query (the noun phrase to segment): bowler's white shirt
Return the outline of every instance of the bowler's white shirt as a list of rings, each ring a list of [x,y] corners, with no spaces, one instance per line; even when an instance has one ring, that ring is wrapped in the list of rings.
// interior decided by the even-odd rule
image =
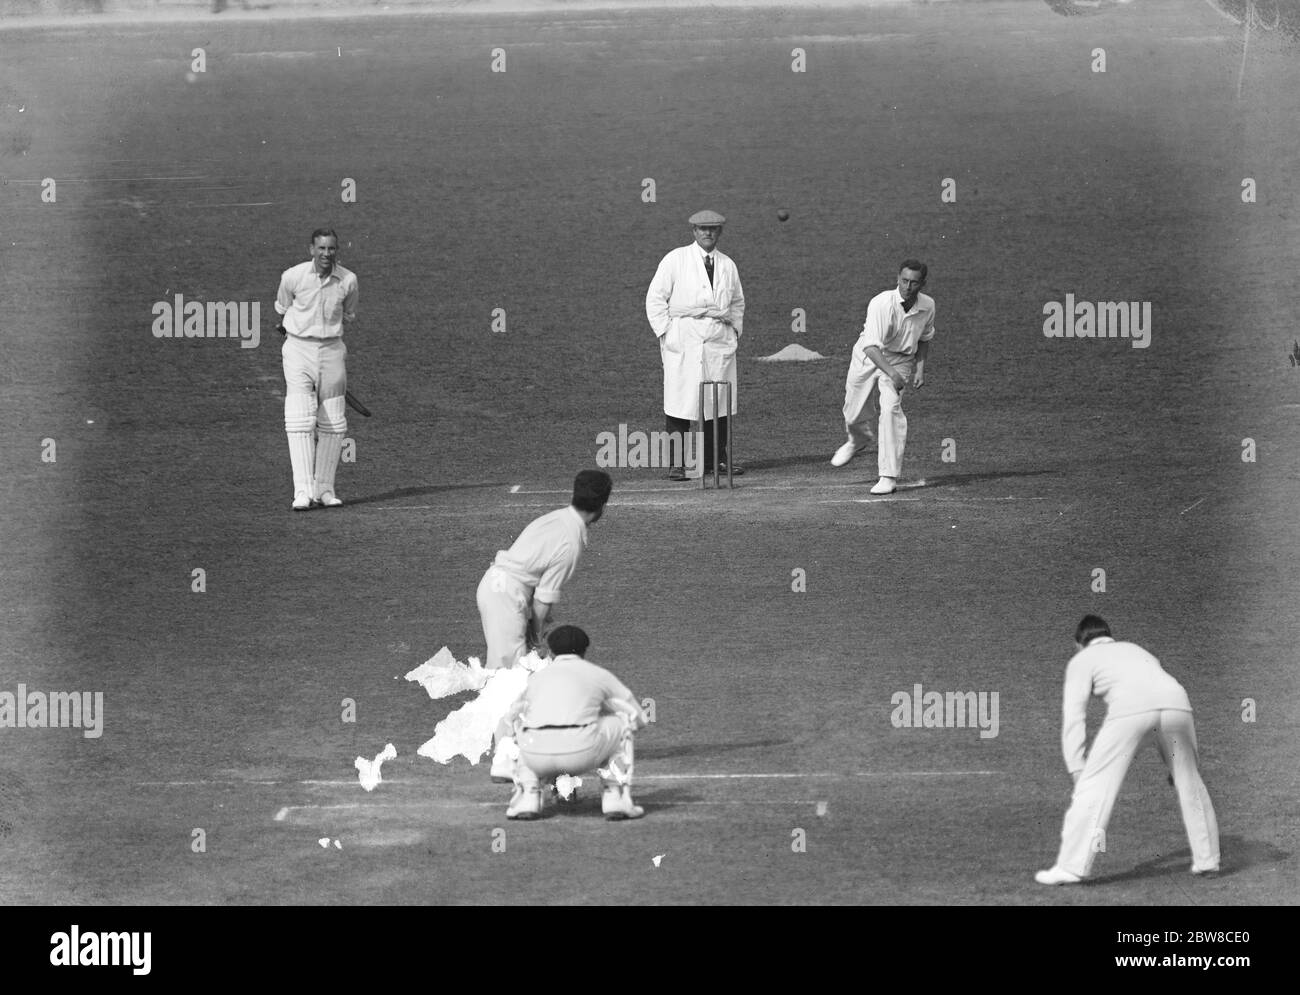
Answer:
[[[288,269],[282,275],[275,305],[276,311],[283,316],[283,325],[291,335],[308,338],[336,338],[343,334],[345,324],[355,321],[359,287],[355,274],[336,264],[331,273],[323,277],[316,272],[314,261],[309,260]]]
[[[865,356],[865,349],[871,346],[879,347],[887,361],[909,363],[916,353],[920,342],[932,340],[934,333],[935,302],[927,295],[919,292],[911,311],[904,311],[902,305],[903,297],[895,288],[876,295],[869,303],[863,330],[853,350],[852,363],[868,368],[874,368],[875,364]]]
[[[1106,702],[1106,720],[1160,709],[1193,711],[1188,696],[1179,682],[1162,669],[1157,658],[1134,643],[1116,641],[1109,637],[1099,637],[1074,656],[1067,665],[1063,698],[1062,749],[1068,772],[1080,771],[1085,767],[1086,711],[1090,696],[1098,695]]]
[[[494,565],[532,591],[536,600],[549,604],[558,602],[562,586],[573,574],[588,540],[588,526],[576,509],[571,505],[540,517],[529,524],[508,550],[497,551]]]

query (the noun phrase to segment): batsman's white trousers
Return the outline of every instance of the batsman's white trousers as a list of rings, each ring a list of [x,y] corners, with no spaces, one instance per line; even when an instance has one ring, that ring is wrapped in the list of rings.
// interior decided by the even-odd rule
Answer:
[[[848,438],[857,450],[871,441],[868,429],[873,418],[877,424],[879,476],[898,479],[900,474],[907,433],[907,419],[901,408],[901,392],[895,388],[890,377],[873,364],[867,367],[851,362],[847,378],[843,415]],[[895,364],[896,368],[910,380],[915,370],[912,364]]]
[[[488,669],[511,667],[526,653],[526,626],[531,614],[531,592],[517,580],[494,565],[487,570],[478,586],[476,598],[487,647],[484,667]]]
[[[1105,834],[1114,804],[1132,760],[1149,735],[1153,737],[1172,774],[1195,870],[1218,869],[1220,857],[1218,824],[1212,802],[1198,770],[1195,733],[1192,712],[1170,709],[1161,709],[1105,720],[1099,729],[1073,793],[1070,807],[1065,816],[1056,865],[1083,878],[1087,876],[1097,853],[1104,848]]]
[[[564,774],[575,775],[601,768],[598,772],[606,786],[630,784],[633,760],[633,737],[630,720],[622,715],[603,715],[595,722],[584,726],[567,728],[519,729],[515,735],[520,754],[520,763],[517,767],[517,781],[528,787]]]
[[[342,397],[346,395],[346,375],[345,362],[347,351],[342,338],[310,339],[287,334],[282,347],[282,361],[287,393],[316,394],[318,405],[331,398]]]

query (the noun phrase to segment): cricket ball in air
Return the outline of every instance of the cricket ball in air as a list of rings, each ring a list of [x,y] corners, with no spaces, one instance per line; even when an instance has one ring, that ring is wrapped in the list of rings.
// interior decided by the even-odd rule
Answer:
[[[789,210],[784,209],[779,209],[777,212],[777,216],[779,221],[784,222],[788,220],[790,216]]]

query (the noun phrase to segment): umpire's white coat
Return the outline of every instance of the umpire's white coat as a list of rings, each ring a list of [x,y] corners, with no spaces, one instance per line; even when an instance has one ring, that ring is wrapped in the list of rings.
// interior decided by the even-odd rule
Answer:
[[[646,295],[646,314],[659,341],[664,372],[664,410],[667,415],[685,419],[699,418],[699,385],[704,380],[722,380],[731,383],[731,414],[737,411],[735,355],[742,330],[744,300],[740,277],[732,259],[714,249],[714,279],[711,287],[704,265],[704,251],[694,243],[673,250],[663,258]],[[706,398],[705,420],[713,419],[711,391]]]

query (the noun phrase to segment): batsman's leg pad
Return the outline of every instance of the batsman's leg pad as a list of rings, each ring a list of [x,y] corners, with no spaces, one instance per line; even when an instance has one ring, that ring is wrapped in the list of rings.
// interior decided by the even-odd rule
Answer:
[[[346,399],[344,395],[322,398],[316,413],[316,428],[322,433],[332,433],[345,434],[347,430],[346,407]]]
[[[334,491],[336,472],[344,438],[342,433],[321,432],[317,439],[315,459],[315,471],[316,497]]]
[[[290,455],[295,495],[303,493],[311,495],[314,488],[313,475],[316,456],[316,448],[314,432],[315,423],[315,395],[290,391],[285,397],[285,423]]]
[[[316,428],[316,400],[314,394],[290,391],[285,396],[285,428],[287,433],[313,433]]]

